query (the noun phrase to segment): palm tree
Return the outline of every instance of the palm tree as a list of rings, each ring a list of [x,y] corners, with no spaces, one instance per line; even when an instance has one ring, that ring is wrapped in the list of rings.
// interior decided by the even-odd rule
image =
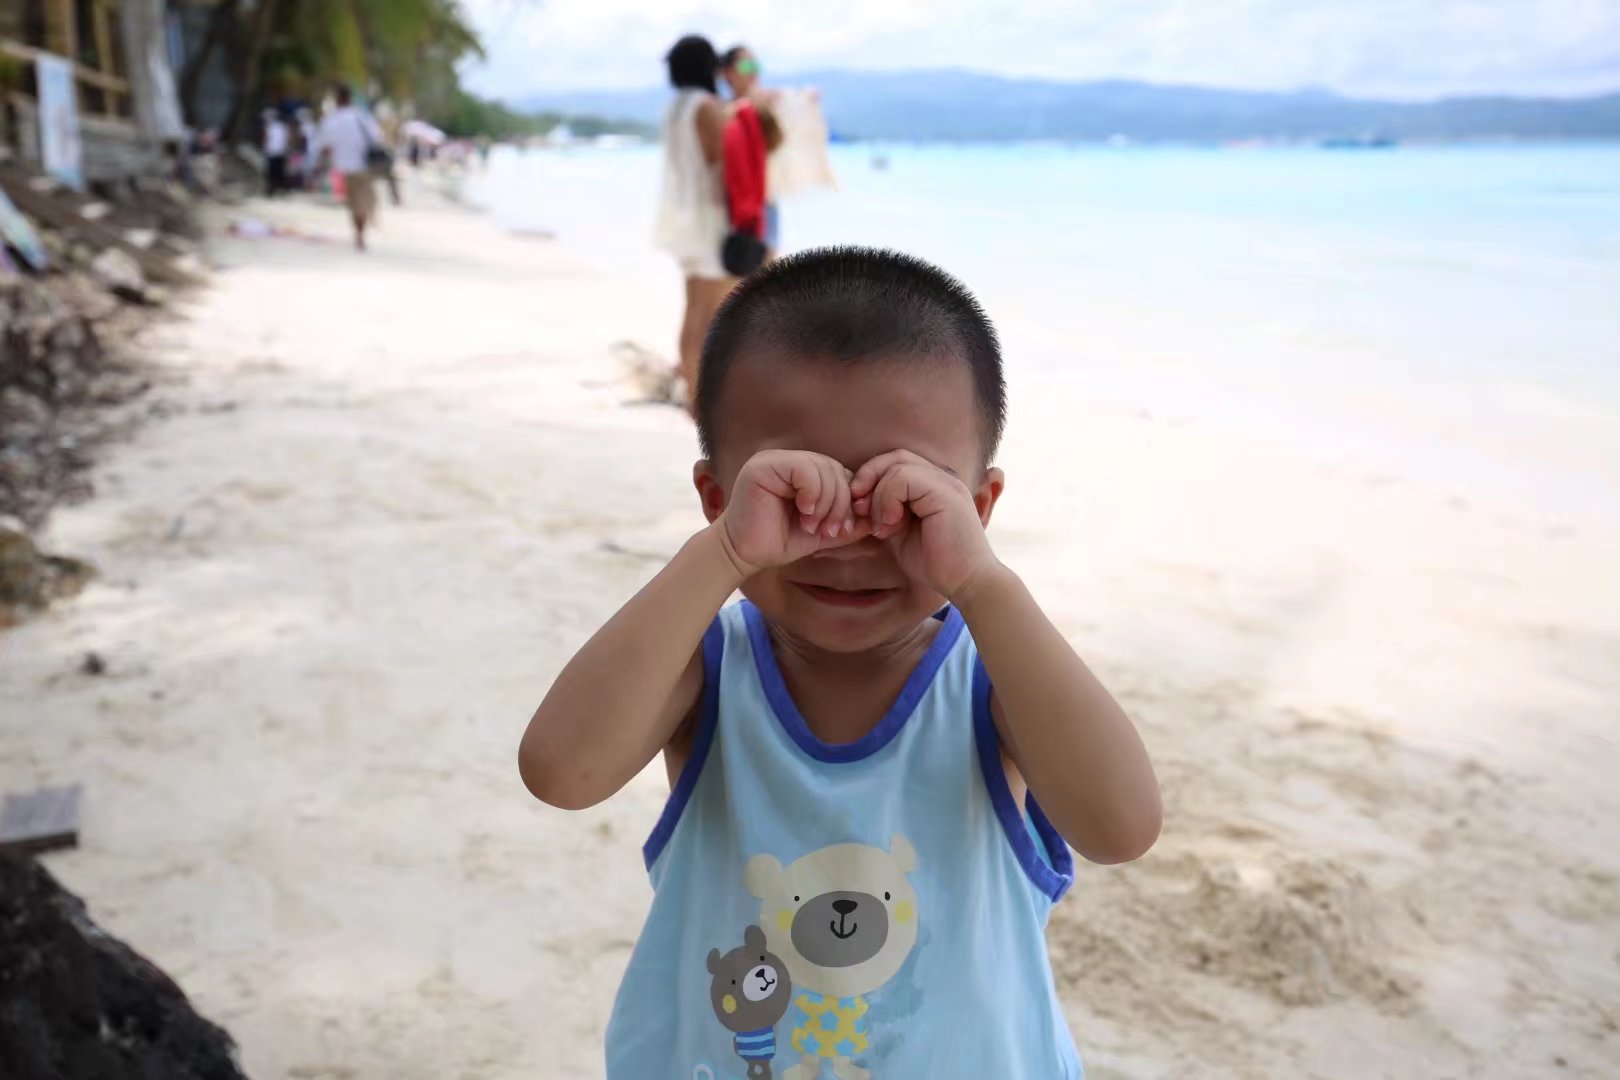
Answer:
[[[454,66],[463,58],[483,55],[481,42],[454,0],[220,0],[202,45],[181,74],[181,96],[188,115],[193,115],[203,68],[213,50],[223,47],[231,58],[236,92],[225,127],[228,138],[269,91],[315,97],[333,83],[343,82],[361,91],[436,110],[450,103],[459,87]]]

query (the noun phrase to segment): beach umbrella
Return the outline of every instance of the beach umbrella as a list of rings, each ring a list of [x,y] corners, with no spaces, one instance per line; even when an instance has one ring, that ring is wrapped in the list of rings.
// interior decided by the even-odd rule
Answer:
[[[432,146],[442,145],[447,139],[445,133],[430,124],[417,119],[412,119],[404,124],[401,129],[402,136]]]

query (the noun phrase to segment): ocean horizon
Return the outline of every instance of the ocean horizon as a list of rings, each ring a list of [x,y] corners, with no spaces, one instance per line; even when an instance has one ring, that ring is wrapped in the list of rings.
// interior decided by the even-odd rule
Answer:
[[[1357,151],[1291,146],[861,144],[831,148],[841,188],[787,201],[782,208],[784,250],[848,242],[892,247],[926,257],[963,279],[982,299],[1005,339],[1014,411],[1046,412],[1083,400],[1197,422],[1230,424],[1317,454],[1552,510],[1620,514],[1612,458],[1620,416],[1620,143],[1454,144]],[[658,170],[655,145],[531,150],[497,147],[471,195],[509,230],[550,232],[589,260],[679,280],[650,240]]]

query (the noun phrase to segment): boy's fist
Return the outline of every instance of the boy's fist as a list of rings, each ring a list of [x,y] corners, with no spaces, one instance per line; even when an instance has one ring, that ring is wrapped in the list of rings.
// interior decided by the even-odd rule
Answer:
[[[757,453],[745,463],[732,487],[726,508],[718,521],[722,541],[737,570],[745,578],[768,568],[783,565],[827,549],[841,547],[871,534],[869,523],[857,520],[852,505],[849,470],[831,458],[808,451],[770,450]]]
[[[869,520],[871,534],[888,543],[903,571],[913,580],[924,582],[937,592],[951,599],[980,573],[997,565],[971,492],[961,480],[911,451],[897,450],[876,457],[861,467],[849,482],[852,512],[858,520]]]

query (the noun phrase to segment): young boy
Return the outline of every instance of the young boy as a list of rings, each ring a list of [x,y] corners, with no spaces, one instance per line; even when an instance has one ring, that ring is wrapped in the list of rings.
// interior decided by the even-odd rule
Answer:
[[[536,797],[562,808],[585,808],[614,794],[662,750],[673,792],[643,851],[656,894],[608,1024],[608,1077],[750,1077],[856,1077],[1078,1077],[1082,1069],[1055,994],[1042,932],[1051,907],[1073,880],[1068,845],[1096,863],[1124,862],[1145,853],[1160,831],[1161,796],[1134,726],[988,544],[984,530],[1005,483],[993,460],[1006,412],[999,346],[990,322],[961,283],[921,261],[889,252],[841,247],[781,259],[738,287],[718,313],[704,349],[696,410],[704,457],[693,474],[708,525],[567,664],[530,722],[519,753],[522,778]]]

